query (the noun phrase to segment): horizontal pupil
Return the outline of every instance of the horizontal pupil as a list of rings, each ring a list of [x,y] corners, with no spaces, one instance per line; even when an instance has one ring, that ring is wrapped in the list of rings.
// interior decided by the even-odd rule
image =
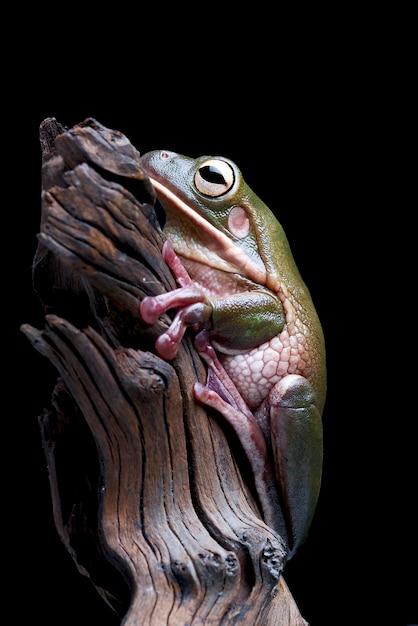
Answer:
[[[200,173],[203,179],[209,182],[219,184],[225,185],[225,180],[223,175],[218,169],[213,166],[204,166],[200,168]]]

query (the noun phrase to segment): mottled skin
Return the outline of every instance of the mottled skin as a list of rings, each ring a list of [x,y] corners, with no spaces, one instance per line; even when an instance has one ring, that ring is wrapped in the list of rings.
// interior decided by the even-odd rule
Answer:
[[[157,341],[157,350],[164,359],[173,359],[187,327],[195,331],[195,346],[209,367],[206,386],[195,383],[194,394],[199,401],[219,411],[235,429],[252,468],[258,497],[265,521],[287,541],[290,557],[304,540],[313,516],[319,492],[322,467],[322,415],[326,391],[325,351],[322,330],[309,293],[299,274],[282,227],[268,208],[246,184],[237,166],[228,159],[217,157],[201,157],[196,160],[168,151],[154,151],[144,155],[141,161],[166,212],[165,232],[168,238],[162,253],[180,287],[170,293],[143,300],[140,309],[144,322],[154,323],[162,313],[170,309],[177,310],[171,326]]]

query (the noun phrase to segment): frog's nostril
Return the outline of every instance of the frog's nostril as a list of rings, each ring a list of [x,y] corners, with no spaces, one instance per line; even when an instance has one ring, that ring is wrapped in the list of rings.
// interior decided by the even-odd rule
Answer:
[[[160,155],[161,159],[168,159],[170,157],[170,153],[166,151],[162,150],[164,151],[161,151]]]

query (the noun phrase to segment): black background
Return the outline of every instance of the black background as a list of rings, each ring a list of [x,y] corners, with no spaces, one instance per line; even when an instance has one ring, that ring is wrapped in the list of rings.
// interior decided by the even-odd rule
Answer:
[[[7,527],[3,540],[11,561],[6,565],[9,607],[19,615],[24,611],[44,626],[91,625],[113,626],[118,623],[76,568],[55,532],[47,472],[36,418],[47,404],[56,374],[51,365],[34,351],[18,328],[24,322],[42,328],[42,313],[31,286],[31,266],[40,219],[40,170],[39,123],[51,115],[68,128],[91,116],[106,126],[122,131],[141,152],[164,147],[190,156],[225,155],[236,161],[250,185],[278,216],[288,236],[299,269],[310,290],[323,325],[327,348],[329,390],[324,415],[325,457],[323,483],[316,515],[306,544],[286,569],[284,574],[303,616],[314,626],[333,624],[372,624],[400,626],[418,622],[417,577],[417,470],[415,426],[417,415],[410,361],[416,351],[413,271],[415,262],[410,211],[416,208],[403,191],[410,169],[399,165],[409,148],[410,76],[392,56],[396,47],[399,61],[408,56],[407,37],[400,49],[383,36],[370,43],[370,32],[357,28],[306,37],[293,22],[284,42],[282,29],[255,43],[250,34],[260,28],[249,21],[245,29],[234,27],[225,38],[220,31],[187,39],[174,29],[161,33],[155,20],[128,26],[129,18],[108,16],[107,27],[100,29],[93,16],[76,15],[63,25],[38,23],[36,51],[28,51],[11,71],[4,152],[9,167],[2,187],[10,193],[3,209],[7,219],[3,237],[4,316],[9,317],[4,327],[7,351],[4,422],[5,494],[3,517]]]

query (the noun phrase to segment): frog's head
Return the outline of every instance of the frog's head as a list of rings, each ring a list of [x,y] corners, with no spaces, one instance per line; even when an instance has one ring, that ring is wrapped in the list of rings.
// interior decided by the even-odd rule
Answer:
[[[180,254],[212,265],[230,272],[238,272],[260,284],[268,284],[280,266],[280,258],[286,266],[291,255],[287,239],[282,228],[271,211],[246,183],[237,165],[226,157],[203,156],[193,159],[164,149],[145,153],[141,158],[141,162],[153,185],[159,201],[166,213],[165,231]]]

